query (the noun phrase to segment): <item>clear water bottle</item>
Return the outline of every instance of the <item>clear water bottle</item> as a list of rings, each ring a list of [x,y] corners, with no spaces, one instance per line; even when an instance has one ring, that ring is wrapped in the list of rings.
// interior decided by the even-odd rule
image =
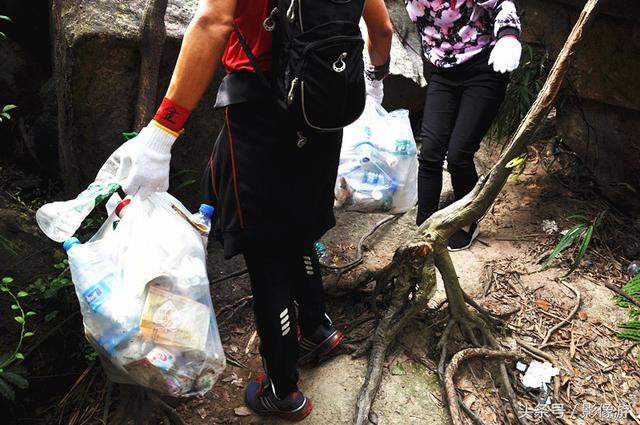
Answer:
[[[210,231],[211,227],[211,223],[212,217],[215,211],[214,207],[207,204],[200,204],[199,211],[192,216],[192,220],[197,224],[202,226],[200,231],[202,236],[203,245],[206,249],[208,242],[208,238]]]
[[[639,274],[640,274],[640,262],[639,260],[635,260],[631,262],[630,263],[627,269],[628,274],[632,277],[634,277]]]
[[[127,175],[131,165],[121,159],[127,144],[123,144],[120,148],[115,151],[100,168],[94,181],[83,191],[75,199],[50,203],[46,204],[36,211],[36,220],[40,228],[46,236],[57,242],[63,242],[72,237],[83,221],[100,202],[109,197],[120,188],[119,182],[123,176]]]
[[[98,251],[90,249],[85,249],[77,238],[73,237],[64,242],[63,246],[68,255],[72,277],[76,292],[81,304],[85,326],[95,340],[108,352],[112,352],[116,346],[135,333],[137,328],[137,319],[142,306],[132,300],[128,295],[117,290],[116,284],[118,280],[116,264],[109,257]]]
[[[88,188],[79,194],[75,199],[50,203],[44,205],[36,211],[36,220],[40,228],[45,234],[49,238],[57,242],[62,242],[72,237],[83,221],[99,203],[113,194],[120,186],[116,183],[106,183],[94,182],[88,186]]]

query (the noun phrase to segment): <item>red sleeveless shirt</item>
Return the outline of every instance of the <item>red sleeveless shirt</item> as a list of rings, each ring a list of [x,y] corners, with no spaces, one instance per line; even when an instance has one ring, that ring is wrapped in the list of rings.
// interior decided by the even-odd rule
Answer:
[[[265,30],[263,26],[263,22],[269,15],[271,11],[271,0],[238,0],[234,17],[234,24],[239,29],[258,61],[262,70],[266,71],[270,69],[272,37],[272,33]],[[231,34],[222,57],[222,62],[228,73],[244,70],[253,72],[254,70],[238,39],[237,35],[234,30]]]

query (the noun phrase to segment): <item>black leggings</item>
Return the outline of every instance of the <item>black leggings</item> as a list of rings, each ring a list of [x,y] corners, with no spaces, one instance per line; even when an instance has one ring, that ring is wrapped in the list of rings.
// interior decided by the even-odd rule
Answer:
[[[298,323],[303,336],[309,336],[326,320],[324,294],[319,262],[313,246],[302,250],[295,250],[283,247],[269,246],[262,249],[243,253],[249,272],[253,296],[254,311],[257,331],[260,338],[260,350],[265,371],[271,379],[278,397],[284,397],[297,389]]]
[[[487,62],[490,50],[486,50],[469,61],[450,69],[437,69],[433,67],[428,86],[420,137],[423,141],[419,156],[418,191],[418,211],[416,222],[419,226],[438,209],[442,183],[442,166],[446,157],[456,200],[461,198],[471,191],[478,179],[474,161],[474,155],[495,117],[503,99],[508,81],[508,75],[495,72]]]

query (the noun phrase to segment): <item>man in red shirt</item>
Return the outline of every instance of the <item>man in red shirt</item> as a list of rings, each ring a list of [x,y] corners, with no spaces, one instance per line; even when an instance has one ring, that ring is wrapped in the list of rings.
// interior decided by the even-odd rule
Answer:
[[[335,329],[325,311],[321,273],[313,245],[335,222],[333,214],[333,194],[342,137],[342,131],[310,133],[302,145],[295,128],[270,93],[259,80],[234,28],[242,34],[263,72],[269,74],[272,36],[264,22],[270,16],[272,0],[200,0],[196,14],[187,29],[168,91],[152,122],[122,150],[131,164],[131,169],[122,186],[125,193],[146,196],[153,191],[167,191],[171,147],[211,80],[221,59],[228,73],[219,90],[215,106],[225,108],[225,124],[216,142],[204,177],[206,200],[216,207],[215,234],[223,242],[225,258],[243,253],[251,281],[255,317],[265,372],[246,387],[245,401],[256,413],[277,415],[290,420],[301,420],[311,412],[312,404],[297,387],[297,366],[316,362],[340,344],[344,335]],[[371,63],[368,69],[368,92],[381,99],[381,80],[388,70],[392,28],[383,0],[366,0],[363,16],[370,36],[367,45]]]

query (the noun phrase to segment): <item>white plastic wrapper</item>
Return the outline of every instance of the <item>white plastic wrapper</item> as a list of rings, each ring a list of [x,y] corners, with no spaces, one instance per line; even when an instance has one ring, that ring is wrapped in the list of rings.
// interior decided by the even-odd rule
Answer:
[[[367,97],[365,110],[359,119],[344,129],[342,147],[335,190],[335,208],[362,212],[399,213],[406,212],[417,203],[417,165],[416,147],[407,110],[402,109],[389,112]]]
[[[70,269],[82,312],[86,336],[99,354],[107,375],[114,382],[140,385],[169,396],[180,397],[204,394],[211,388],[225,367],[225,360],[211,299],[205,261],[205,249],[201,235],[188,220],[192,215],[180,202],[168,193],[155,193],[145,200],[134,197],[120,220],[113,212],[90,241],[72,247],[68,250]]]

